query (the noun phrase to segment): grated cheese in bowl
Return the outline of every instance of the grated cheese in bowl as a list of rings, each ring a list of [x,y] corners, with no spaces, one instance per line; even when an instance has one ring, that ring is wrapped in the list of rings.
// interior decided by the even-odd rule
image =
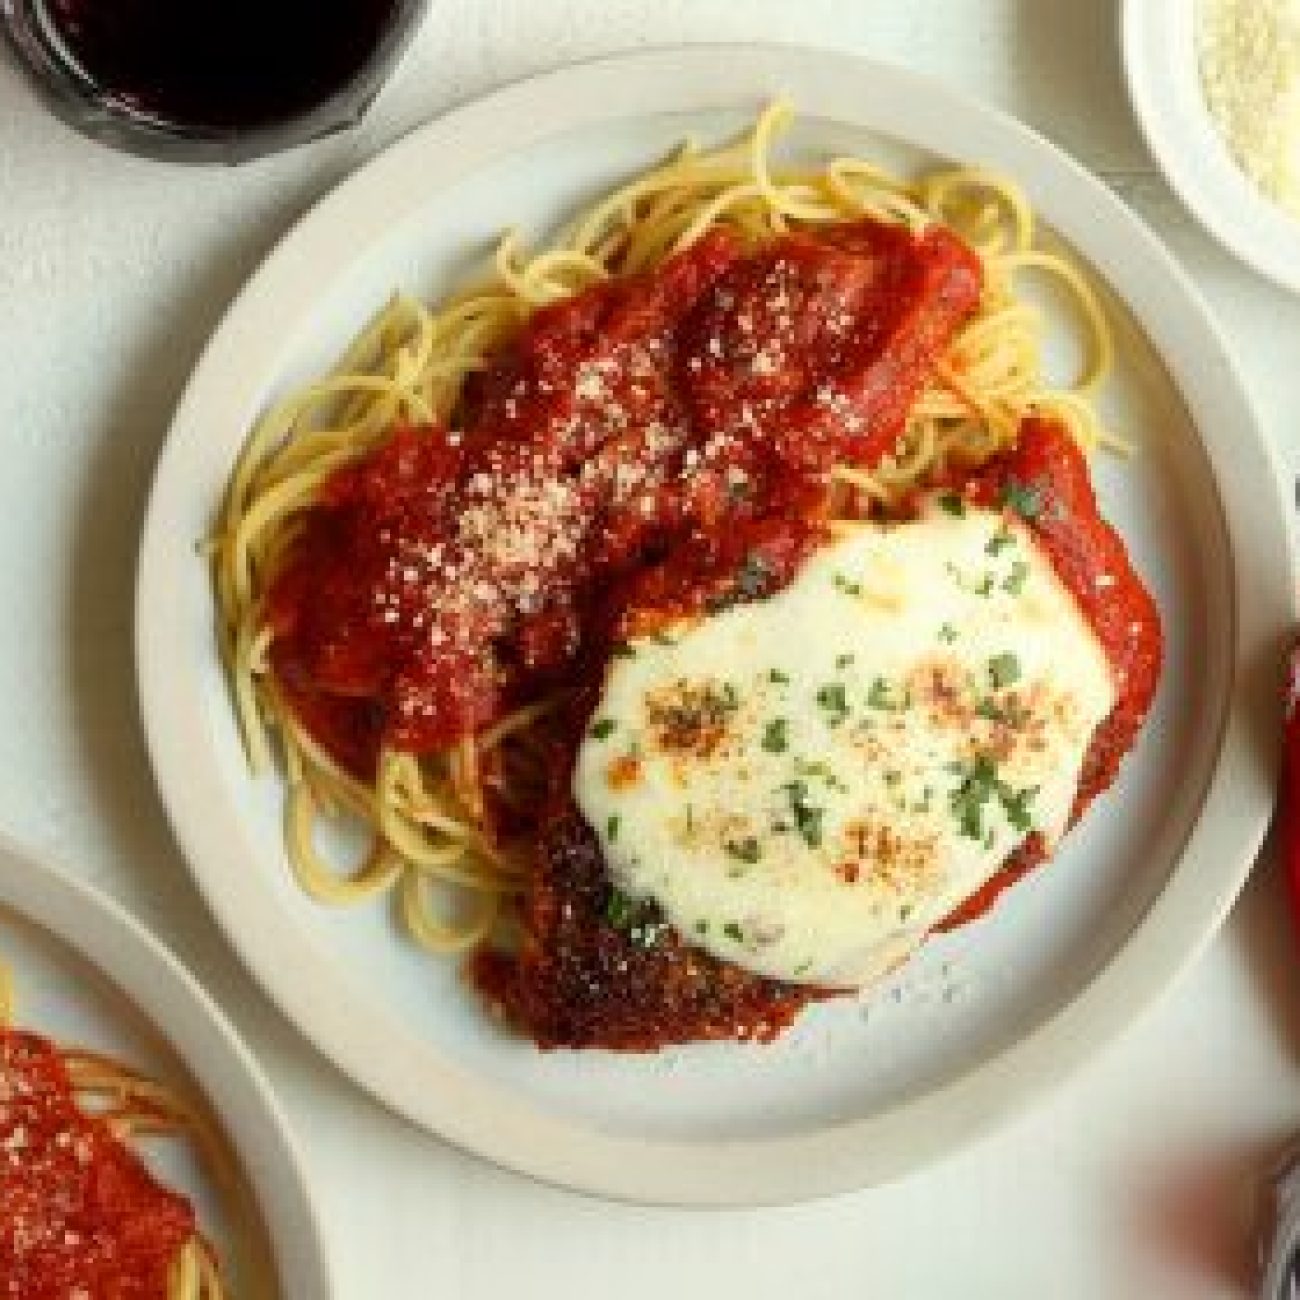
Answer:
[[[1202,86],[1211,115],[1234,160],[1256,187],[1294,216],[1300,219],[1300,0],[1199,0],[1197,19],[1197,48]]]

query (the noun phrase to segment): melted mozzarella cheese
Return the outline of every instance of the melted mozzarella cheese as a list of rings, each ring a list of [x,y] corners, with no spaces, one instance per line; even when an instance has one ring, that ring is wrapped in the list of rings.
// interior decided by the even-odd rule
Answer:
[[[770,598],[675,626],[611,661],[601,700],[579,754],[574,789],[579,806],[600,840],[614,885],[627,896],[654,900],[682,938],[729,962],[776,979],[841,987],[869,984],[904,958],[930,930],[982,886],[1033,831],[1052,847],[1067,827],[1087,746],[1117,698],[1105,650],[1021,521],[944,497],[913,522],[864,529],[815,553],[788,588]]]

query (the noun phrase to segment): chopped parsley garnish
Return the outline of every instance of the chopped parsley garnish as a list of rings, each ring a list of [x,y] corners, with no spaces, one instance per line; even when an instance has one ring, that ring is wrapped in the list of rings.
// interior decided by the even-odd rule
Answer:
[[[900,922],[906,922],[911,915],[914,909],[914,905],[910,904],[902,904],[899,910],[899,918]]]
[[[590,729],[590,735],[597,740],[604,740],[610,737],[616,729],[617,724],[613,719],[604,718],[595,722]]]
[[[744,934],[742,928],[737,922],[732,921],[726,923],[723,927],[723,935],[737,943],[744,943]]]
[[[787,674],[778,669],[773,668],[768,672],[769,679],[772,683],[781,685],[788,684],[790,680]]]
[[[812,960],[806,960],[794,969],[794,976],[800,977],[808,973],[812,968],[813,964]]]
[[[1015,829],[1022,832],[1031,831],[1033,823],[1029,805],[1038,792],[1039,787],[1030,787],[1017,792],[1002,784],[998,789],[1008,819]]]
[[[998,784],[997,769],[991,758],[982,754],[967,764],[957,764],[954,769],[962,778],[961,784],[950,793],[951,810],[963,835],[974,840],[982,840],[984,833],[984,809],[997,791]]]
[[[770,721],[765,728],[762,740],[762,747],[765,751],[773,753],[783,753],[788,747],[788,721],[782,717]]]
[[[1039,517],[1043,509],[1043,493],[1041,489],[1010,477],[1003,485],[1001,493],[1001,504],[1014,511],[1024,519],[1031,521]]]
[[[730,712],[734,712],[739,706],[739,694],[734,684],[730,682],[723,682],[720,689],[721,701],[723,707]]]
[[[863,590],[861,584],[851,580],[842,574],[837,573],[833,577],[833,584],[838,592],[852,596],[861,596]]]
[[[604,919],[610,926],[624,934],[633,945],[642,948],[652,948],[670,928],[666,922],[656,915],[654,904],[646,900],[633,899],[616,888],[612,888],[606,901]]]
[[[962,497],[954,492],[948,492],[938,498],[940,506],[948,514],[957,517],[965,516],[965,503]]]
[[[633,646],[629,643],[625,641],[618,641],[613,646],[611,652],[615,657],[628,659],[635,658],[636,652]]]
[[[815,848],[821,845],[823,838],[823,826],[824,810],[809,804],[807,800],[808,792],[806,784],[802,781],[795,781],[783,786],[789,798],[796,829],[809,846]]]
[[[853,663],[855,656],[850,653],[838,655],[835,662],[836,670],[843,671]]]
[[[1001,804],[1009,822],[1018,831],[1025,833],[1032,829],[1030,805],[1039,790],[1036,786],[1017,791],[1000,779],[994,761],[987,755],[978,755],[971,763],[955,765],[954,770],[964,779],[951,795],[951,807],[963,834],[970,838],[984,841],[986,847],[993,847],[994,828],[984,826],[984,810],[995,796]]]
[[[740,861],[751,865],[757,863],[761,857],[761,847],[756,837],[747,837],[740,840],[730,840],[726,842],[724,847],[729,855]]]
[[[848,717],[849,709],[845,687],[841,682],[823,685],[818,691],[816,697],[817,703],[828,714],[827,723],[831,727],[841,725]]]
[[[1021,675],[1021,668],[1018,658],[1013,653],[1002,653],[989,660],[988,669],[991,682],[995,689],[1001,689],[1018,681]]]
[[[697,934],[704,935],[708,933],[710,927],[708,920],[702,919],[696,922],[694,927]]]
[[[656,632],[651,635],[651,640],[656,644],[667,647],[671,647],[676,644],[675,640],[667,634],[662,632]]]
[[[945,570],[954,581],[958,587],[973,594],[985,597],[989,596],[993,589],[994,577],[991,572],[986,571],[977,582],[967,578],[953,562],[949,561],[945,563]]]
[[[620,826],[620,817],[617,815],[612,815],[607,819],[606,830],[607,839],[612,843],[617,840]]]
[[[641,904],[616,888],[612,888],[607,899],[605,909],[605,920],[615,929],[626,931],[638,923],[641,909]]]
[[[1029,565],[1022,561],[1016,561],[1011,567],[1010,575],[1002,582],[1002,589],[1012,595],[1019,595],[1022,591],[1030,573]]]
[[[958,632],[950,622],[945,622],[939,630],[938,635],[939,639],[947,644],[953,644],[958,638]]]
[[[891,769],[884,772],[884,780],[886,784],[892,787],[898,785],[902,779],[902,774],[897,770]]]
[[[1003,523],[992,536],[986,545],[985,550],[988,555],[995,557],[1008,547],[1015,544],[1015,536]]]
[[[976,715],[984,719],[1018,728],[1028,720],[1029,712],[1013,700],[999,701],[987,696],[979,702],[975,709]]]
[[[884,678],[879,676],[874,679],[868,692],[867,703],[872,709],[895,710],[898,706],[894,699],[891,686]]]

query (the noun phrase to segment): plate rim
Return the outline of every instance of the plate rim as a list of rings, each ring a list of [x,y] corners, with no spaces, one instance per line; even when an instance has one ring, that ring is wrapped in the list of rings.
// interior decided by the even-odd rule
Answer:
[[[717,44],[651,49],[578,63],[527,78],[433,119],[385,149],[323,198],[291,227],[237,297],[194,370],[159,458],[142,534],[136,605],[137,682],[149,755],[167,813],[200,890],[247,968],[290,1020],[353,1081],[422,1127],[501,1165],[565,1187],[624,1200],[682,1205],[786,1204],[887,1181],[977,1137],[1079,1070],[1094,1045],[1113,1040],[1162,994],[1210,941],[1250,870],[1270,815],[1277,744],[1263,734],[1275,676],[1260,665],[1261,646],[1296,621],[1297,599],[1289,584],[1290,523],[1282,504],[1281,477],[1221,335],[1188,277],[1144,224],[1083,167],[1011,117],[909,69],[825,49],[763,44]],[[715,1143],[630,1140],[516,1103],[502,1113],[472,1093],[473,1073],[444,1060],[437,1080],[410,1081],[359,1042],[389,1019],[358,1026],[324,1000],[288,986],[275,973],[284,952],[253,937],[265,926],[223,882],[224,864],[203,837],[204,804],[193,789],[194,754],[171,719],[185,698],[184,637],[155,614],[179,571],[167,522],[168,500],[183,491],[187,429],[199,427],[226,358],[275,335],[278,320],[297,319],[286,305],[317,252],[339,243],[364,256],[345,236],[364,229],[369,190],[384,195],[400,214],[402,196],[427,198],[437,190],[409,164],[434,151],[455,180],[539,139],[592,124],[615,95],[619,117],[739,107],[790,89],[808,115],[835,117],[930,148],[909,119],[897,129],[856,107],[865,93],[878,105],[924,97],[933,131],[957,119],[992,152],[1028,161],[1082,211],[1124,231],[1125,256],[1104,267],[1154,346],[1157,334],[1195,340],[1196,363],[1172,364],[1167,345],[1155,347],[1185,402],[1213,432],[1213,447],[1202,429],[1233,554],[1234,682],[1220,750],[1202,808],[1177,866],[1150,910],[1110,961],[1070,1004],[995,1058],[928,1094],[863,1119],[777,1139]],[[1080,216],[1075,232],[1054,213],[1052,224],[1084,252],[1093,241]],[[295,951],[305,961],[324,956],[311,936],[294,934]]]
[[[1300,220],[1291,218],[1257,190],[1232,161],[1216,135],[1224,165],[1231,167],[1239,179],[1233,221],[1211,198],[1198,178],[1197,150],[1179,151],[1178,138],[1189,129],[1174,108],[1164,103],[1156,84],[1166,65],[1153,51],[1168,49],[1167,30],[1175,16],[1170,3],[1187,4],[1197,0],[1124,0],[1120,21],[1122,60],[1130,103],[1143,138],[1164,179],[1193,218],[1222,248],[1251,270],[1290,292],[1300,294]],[[1290,240],[1278,234],[1278,221],[1289,222]],[[1276,247],[1279,238],[1292,247]]]
[[[186,1068],[225,1131],[259,1213],[277,1269],[278,1295],[331,1297],[334,1293],[323,1229],[304,1158],[271,1083],[229,1019],[201,984],[168,948],[121,904],[83,879],[0,832],[0,905],[71,950],[144,1017]],[[220,1091],[211,1083],[211,1065],[221,1061]],[[207,1062],[208,1076],[198,1067]]]

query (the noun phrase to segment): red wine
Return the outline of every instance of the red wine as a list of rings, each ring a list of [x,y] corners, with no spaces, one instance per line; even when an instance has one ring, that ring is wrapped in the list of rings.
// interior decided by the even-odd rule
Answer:
[[[282,120],[311,109],[348,84],[380,46],[396,15],[407,6],[400,0],[45,0],[46,17],[71,60],[98,88],[137,110],[170,122],[212,129],[253,128]]]

